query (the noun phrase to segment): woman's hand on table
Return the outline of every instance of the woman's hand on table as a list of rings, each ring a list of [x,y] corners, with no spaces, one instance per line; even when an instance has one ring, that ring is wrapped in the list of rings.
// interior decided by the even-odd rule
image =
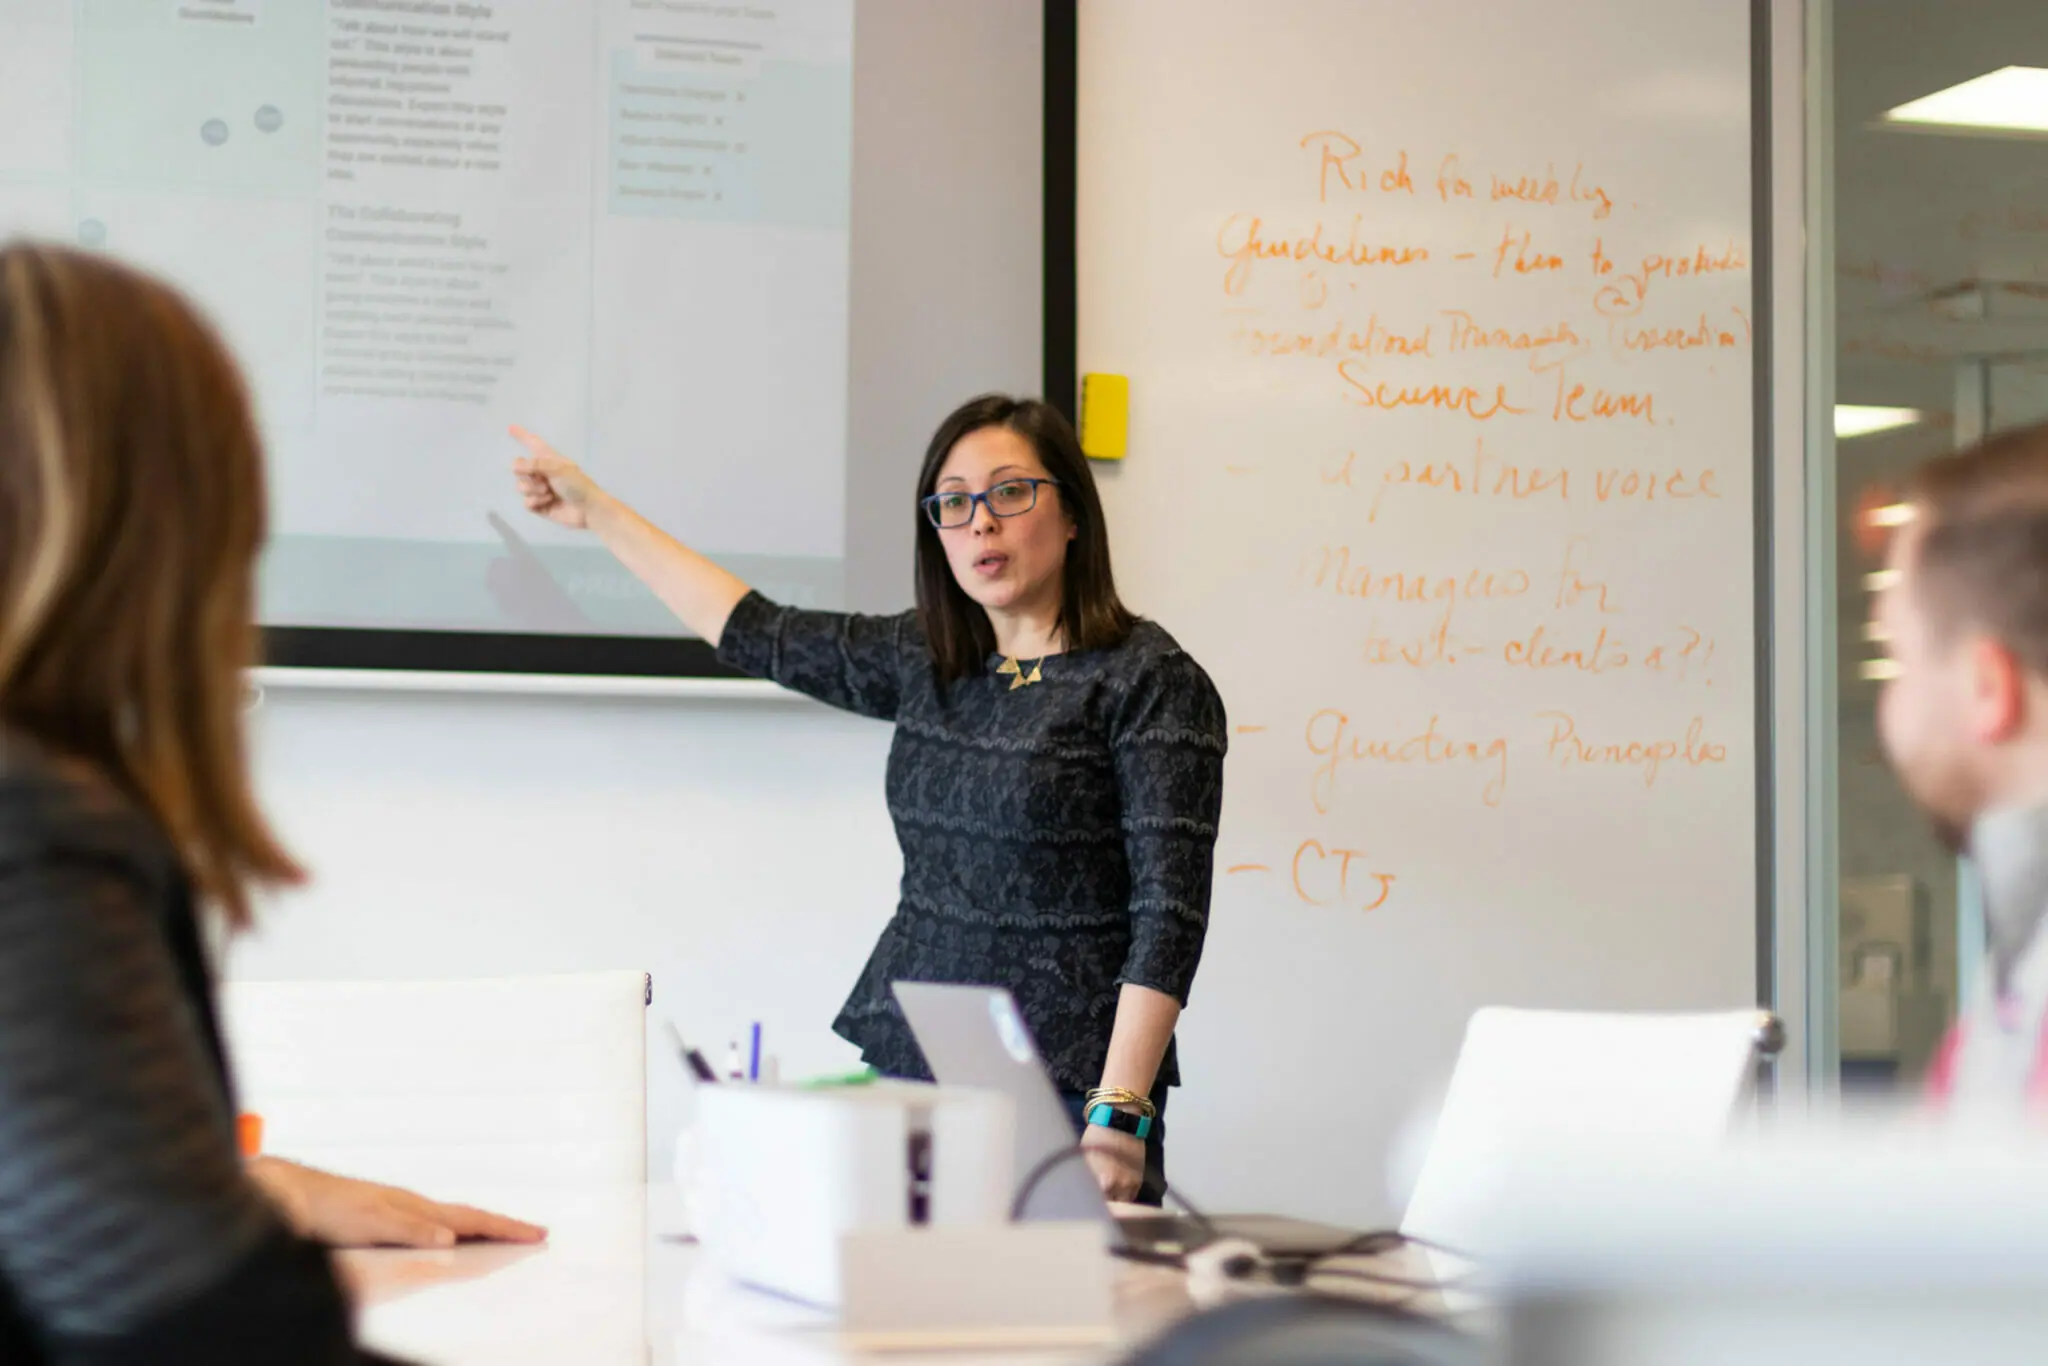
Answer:
[[[539,1243],[548,1236],[544,1228],[470,1206],[441,1203],[404,1189],[343,1177],[279,1159],[264,1157],[249,1162],[248,1173],[299,1235],[335,1247],[391,1246],[442,1249],[465,1239],[514,1243]]]

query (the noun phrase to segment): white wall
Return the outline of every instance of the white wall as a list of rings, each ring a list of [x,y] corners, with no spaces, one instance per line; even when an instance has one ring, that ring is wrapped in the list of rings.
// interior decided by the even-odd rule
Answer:
[[[657,1025],[665,1015],[716,1054],[758,1018],[789,1072],[842,1068],[856,1059],[828,1028],[894,903],[900,861],[881,795],[889,728],[802,703],[744,704],[271,691],[256,721],[263,796],[316,880],[272,909],[259,933],[232,950],[227,971],[243,977],[420,977],[642,968],[656,977],[650,1053],[650,1163],[664,1172],[688,1094]],[[955,403],[978,391],[1040,389],[1042,8],[1015,0],[861,0],[856,36],[849,515],[903,535],[853,538],[888,546],[850,565],[855,602],[873,608],[908,604],[912,483],[928,434]]]
[[[830,1020],[892,907],[900,862],[881,795],[889,728],[804,703],[732,704],[271,692],[258,715],[259,773],[268,804],[294,848],[311,863],[315,882],[266,914],[263,927],[231,952],[230,972],[245,977],[451,977],[637,967],[655,976],[654,1027],[666,1016],[722,1063],[725,1045],[757,1018],[789,1070],[822,1071],[854,1065],[854,1051],[830,1035]],[[665,1172],[674,1134],[687,1114],[687,1088],[658,1027],[650,1033],[650,1161]]]

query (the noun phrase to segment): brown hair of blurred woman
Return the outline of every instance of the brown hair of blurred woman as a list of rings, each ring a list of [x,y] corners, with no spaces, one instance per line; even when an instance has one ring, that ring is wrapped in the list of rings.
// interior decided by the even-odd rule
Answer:
[[[250,783],[243,726],[244,671],[257,659],[254,573],[267,522],[263,458],[243,380],[215,331],[176,290],[105,258],[59,247],[18,243],[0,249],[0,722],[91,768],[141,806],[176,846],[196,887],[236,928],[248,925],[255,893],[304,876],[260,814]]]

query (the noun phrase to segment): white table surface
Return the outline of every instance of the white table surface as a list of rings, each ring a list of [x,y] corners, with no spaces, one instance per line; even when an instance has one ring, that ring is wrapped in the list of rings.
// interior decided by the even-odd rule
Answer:
[[[449,1251],[353,1251],[340,1254],[341,1271],[355,1289],[361,1339],[377,1350],[433,1366],[706,1366],[887,1361],[943,1366],[973,1363],[1091,1364],[1113,1361],[1205,1302],[1240,1291],[1194,1286],[1181,1271],[1113,1259],[1119,1345],[1085,1350],[895,1354],[863,1354],[842,1341],[831,1316],[821,1311],[733,1285],[706,1265],[698,1247],[679,1238],[681,1205],[671,1187],[437,1192],[544,1224],[552,1235],[543,1247],[468,1244]]]

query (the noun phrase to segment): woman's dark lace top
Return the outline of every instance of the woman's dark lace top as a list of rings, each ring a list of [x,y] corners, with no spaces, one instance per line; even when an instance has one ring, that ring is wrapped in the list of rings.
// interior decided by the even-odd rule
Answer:
[[[1099,1085],[1122,983],[1138,983],[1186,1002],[1206,932],[1227,737],[1223,704],[1208,676],[1160,626],[1144,621],[1116,648],[1048,657],[1037,667],[1042,681],[1019,689],[993,669],[938,691],[931,656],[913,614],[879,617],[796,610],[750,595],[736,607],[721,638],[720,660],[833,705],[896,724],[885,789],[904,862],[899,904],[834,1026],[880,1071],[919,1079],[930,1075],[889,988],[897,980],[1002,985],[1016,998],[1058,1086],[1072,1091]],[[1170,1047],[1159,1080],[1178,1082],[1177,1058]]]

